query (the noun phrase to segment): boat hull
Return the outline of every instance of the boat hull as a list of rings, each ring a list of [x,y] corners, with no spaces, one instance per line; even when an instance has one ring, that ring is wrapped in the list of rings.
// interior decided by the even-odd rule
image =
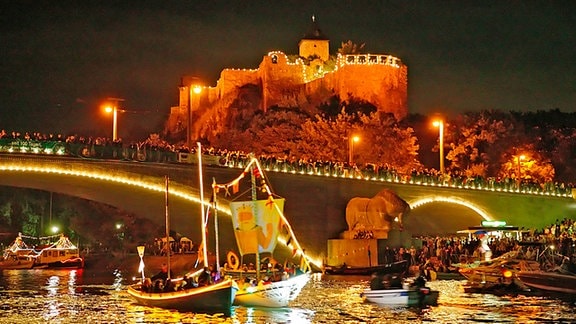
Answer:
[[[129,286],[127,292],[138,303],[142,305],[188,312],[209,312],[214,313],[219,312],[230,314],[232,305],[237,291],[237,286],[230,278],[225,281],[212,285],[170,292],[146,292],[141,290],[139,285]]]
[[[564,274],[552,272],[536,271],[521,271],[517,273],[518,279],[525,285],[531,288],[535,288],[540,290],[547,291],[570,294],[576,294],[576,276],[574,275]]]
[[[269,307],[274,308],[287,307],[290,301],[294,300],[299,294],[302,289],[310,279],[310,274],[308,273],[292,277],[286,280],[273,282],[265,284],[260,284],[256,286],[251,286],[243,287],[237,293],[234,301],[234,305],[238,305],[254,307]]]
[[[12,258],[10,257],[0,261],[0,270],[12,270],[27,269],[31,269],[34,265],[35,261],[33,258],[23,257],[16,257]]]
[[[370,275],[374,273],[401,273],[407,271],[407,262],[405,261],[395,262],[395,263],[364,267],[343,266],[339,267],[329,266],[325,266],[324,271],[326,274],[339,275]]]
[[[375,290],[365,289],[361,295],[366,301],[380,305],[391,306],[433,306],[438,304],[439,291],[437,291],[426,288],[417,288],[415,289],[393,289]]]
[[[69,269],[79,269],[84,268],[84,259],[80,257],[76,257],[78,258],[72,258],[60,261],[53,262],[44,264],[38,264],[38,267],[42,268],[48,268]]]

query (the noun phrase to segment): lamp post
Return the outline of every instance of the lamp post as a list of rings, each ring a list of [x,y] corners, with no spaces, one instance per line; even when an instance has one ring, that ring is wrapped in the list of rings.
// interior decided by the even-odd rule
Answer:
[[[525,155],[518,155],[517,158],[517,167],[518,171],[517,180],[520,185],[521,179],[521,161],[525,159]]]
[[[354,144],[354,143],[359,141],[360,140],[359,136],[349,136],[349,155],[348,160],[349,164],[352,164],[353,160]]]
[[[111,102],[112,102],[112,106],[108,106],[105,108],[106,112],[110,113],[111,111],[113,114],[113,135],[112,137],[113,141],[116,141],[118,137],[117,134],[117,115],[119,110],[118,107],[118,103],[122,101],[124,101],[124,99],[118,98],[108,98],[107,100]]]
[[[444,123],[442,120],[438,120],[433,122],[434,126],[439,128],[439,149],[440,169],[440,173],[443,174],[445,173],[444,164]]]

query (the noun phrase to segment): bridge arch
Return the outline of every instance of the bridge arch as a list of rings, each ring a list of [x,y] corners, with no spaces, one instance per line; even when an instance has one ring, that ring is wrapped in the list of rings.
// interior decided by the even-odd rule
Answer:
[[[109,162],[105,163],[79,159],[68,159],[60,157],[58,159],[32,158],[10,158],[0,160],[1,185],[35,189],[54,192],[107,204],[157,221],[164,219],[165,212],[164,203],[165,182],[164,176],[170,176],[169,196],[171,227],[179,231],[198,235],[200,207],[200,196],[197,187],[197,173],[194,180],[190,177],[187,184],[182,182],[182,178],[188,178],[193,171],[188,169],[185,177],[174,168],[168,168],[151,172],[139,168],[138,172],[134,172],[129,168],[138,168],[138,163]],[[219,216],[229,216],[230,212],[227,200],[223,200],[218,204]],[[211,205],[206,195],[203,203],[206,207]],[[206,192],[211,188],[205,187]]]
[[[472,210],[475,212],[485,220],[492,221],[493,219],[484,209],[477,205],[467,200],[456,197],[434,196],[427,196],[425,197],[420,197],[408,202],[412,210],[417,209],[417,208],[431,203],[438,202],[449,203],[458,205],[463,206]]]

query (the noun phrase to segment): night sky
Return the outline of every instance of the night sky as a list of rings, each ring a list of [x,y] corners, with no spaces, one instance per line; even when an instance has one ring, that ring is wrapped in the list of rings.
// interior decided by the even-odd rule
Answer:
[[[576,112],[576,5],[571,1],[269,1],[254,0],[233,1],[44,1],[0,0],[0,129],[26,131],[111,133],[111,118],[99,112],[99,105],[107,96],[124,98],[123,108],[134,112],[119,115],[119,135],[123,136],[159,130],[171,107],[177,105],[179,79],[185,75],[196,75],[208,85],[214,86],[223,68],[255,68],[270,50],[281,50],[288,54],[298,54],[297,43],[310,27],[311,16],[315,15],[321,29],[330,39],[332,54],[346,41],[365,44],[366,52],[396,55],[409,67],[409,112],[427,115],[435,113],[454,114],[485,109],[524,111],[559,109],[565,112]]]

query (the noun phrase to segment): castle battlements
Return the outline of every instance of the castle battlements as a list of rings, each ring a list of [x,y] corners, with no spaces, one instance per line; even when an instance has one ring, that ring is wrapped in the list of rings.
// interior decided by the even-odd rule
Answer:
[[[398,58],[390,55],[376,54],[360,54],[350,55],[352,54],[343,55],[339,54],[337,61],[337,66],[341,67],[341,66],[353,64],[378,64],[387,65],[398,68],[402,67],[402,61]]]

